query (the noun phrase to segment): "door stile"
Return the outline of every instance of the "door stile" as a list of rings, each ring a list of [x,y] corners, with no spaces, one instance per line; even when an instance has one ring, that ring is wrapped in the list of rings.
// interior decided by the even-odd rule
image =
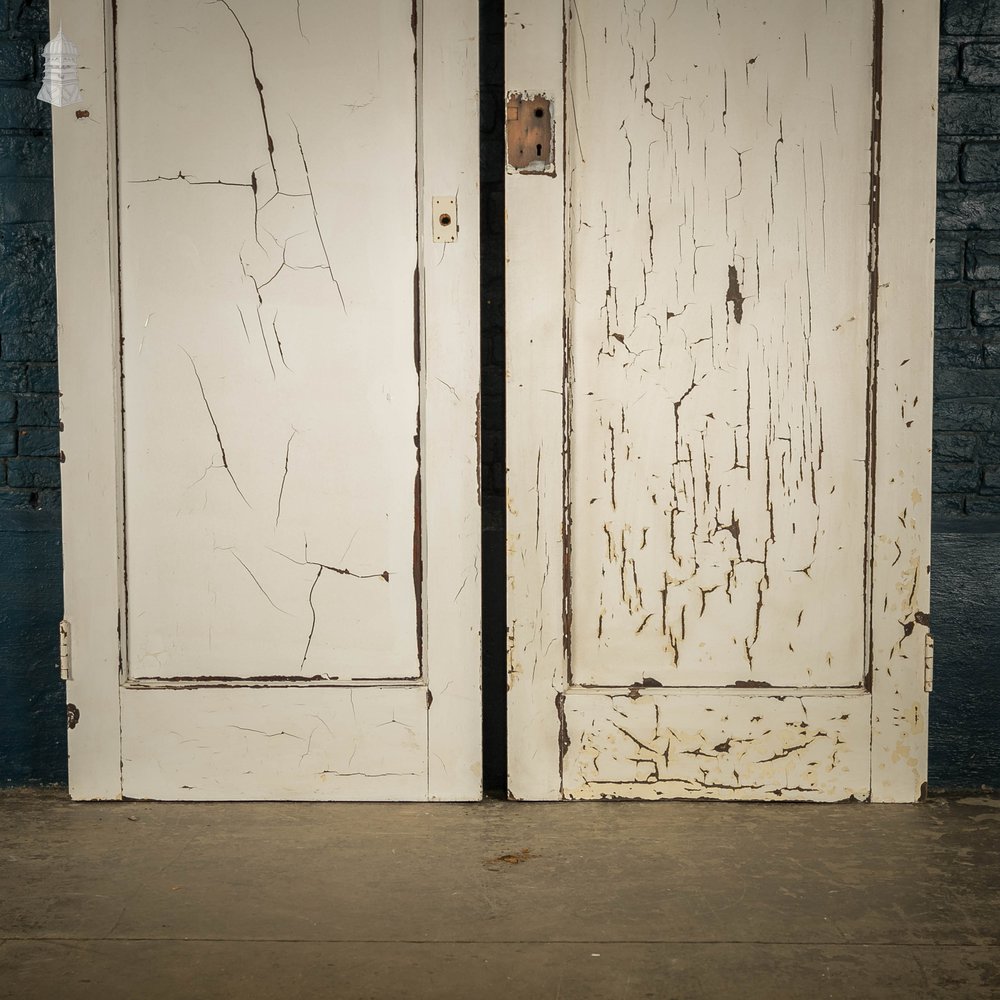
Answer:
[[[424,650],[428,705],[428,799],[475,800],[482,795],[480,628],[480,477],[478,423],[480,381],[479,293],[478,8],[474,0],[451,3],[423,0],[416,22],[420,58],[418,138],[422,180],[418,202],[424,320],[423,428],[424,545],[434,555],[422,561],[426,572]],[[455,243],[432,243],[431,203],[437,195],[456,198],[458,235]]]
[[[544,96],[552,102],[555,174],[519,173],[508,166],[506,185],[507,228],[506,307],[507,342],[508,602],[508,709],[511,720],[508,742],[509,795],[516,799],[560,799],[562,755],[552,732],[565,732],[564,576],[568,565],[563,543],[565,505],[563,451],[566,381],[564,375],[565,179],[564,12],[562,0],[539,0],[517,9],[507,5],[505,72],[507,92]]]
[[[52,109],[57,279],[59,290],[58,348],[59,352],[65,618],[72,624],[71,669],[67,684],[67,710],[70,794],[79,799],[115,799],[121,797],[121,717],[119,681],[121,667],[123,496],[117,290],[118,262],[113,33],[112,5],[104,0],[51,0],[50,24],[54,34],[61,25],[86,56],[79,67],[83,105]]]
[[[872,723],[872,800],[878,802],[913,802],[924,794],[927,771],[928,698],[924,682],[924,655],[930,624],[931,454],[936,145],[938,5],[930,0],[911,5],[892,0],[884,4],[883,70],[881,100],[881,159],[878,239],[878,389],[875,417],[873,596]]]

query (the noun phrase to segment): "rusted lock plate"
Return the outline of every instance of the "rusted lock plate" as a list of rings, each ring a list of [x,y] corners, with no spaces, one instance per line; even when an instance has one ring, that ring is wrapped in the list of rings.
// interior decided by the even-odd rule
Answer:
[[[552,108],[550,99],[541,94],[532,96],[522,93],[508,95],[506,118],[507,155],[509,166],[521,173],[554,173]]]

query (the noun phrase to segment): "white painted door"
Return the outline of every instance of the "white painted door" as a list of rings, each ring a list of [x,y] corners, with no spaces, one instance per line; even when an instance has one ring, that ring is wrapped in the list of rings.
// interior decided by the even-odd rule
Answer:
[[[871,0],[678,3],[674,0],[551,0],[508,10],[508,339],[510,784],[518,798],[913,799],[924,781],[926,736],[925,649],[928,620],[929,465],[936,4]]]
[[[58,230],[66,466],[67,617],[72,631],[70,781],[77,797],[360,799],[466,799],[480,796],[477,442],[478,332],[477,26],[473,2],[269,0],[121,0],[113,4],[54,2],[53,18],[80,47],[85,105],[56,111]],[[93,192],[106,183],[107,203]]]

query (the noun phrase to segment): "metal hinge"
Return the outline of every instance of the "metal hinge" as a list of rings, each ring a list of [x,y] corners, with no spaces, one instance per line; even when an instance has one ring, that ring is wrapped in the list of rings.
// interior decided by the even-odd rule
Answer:
[[[928,632],[925,637],[924,672],[924,691],[930,693],[933,689],[934,644],[934,637]]]
[[[71,678],[71,659],[70,650],[71,646],[70,623],[66,619],[60,621],[59,626],[59,662],[60,676],[63,681],[69,681]]]

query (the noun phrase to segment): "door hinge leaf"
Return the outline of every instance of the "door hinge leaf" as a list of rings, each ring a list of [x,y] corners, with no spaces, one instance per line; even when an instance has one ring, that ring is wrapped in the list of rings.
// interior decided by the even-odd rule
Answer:
[[[59,662],[60,676],[63,681],[69,681],[71,678],[71,641],[70,624],[68,620],[62,619],[59,624]]]

